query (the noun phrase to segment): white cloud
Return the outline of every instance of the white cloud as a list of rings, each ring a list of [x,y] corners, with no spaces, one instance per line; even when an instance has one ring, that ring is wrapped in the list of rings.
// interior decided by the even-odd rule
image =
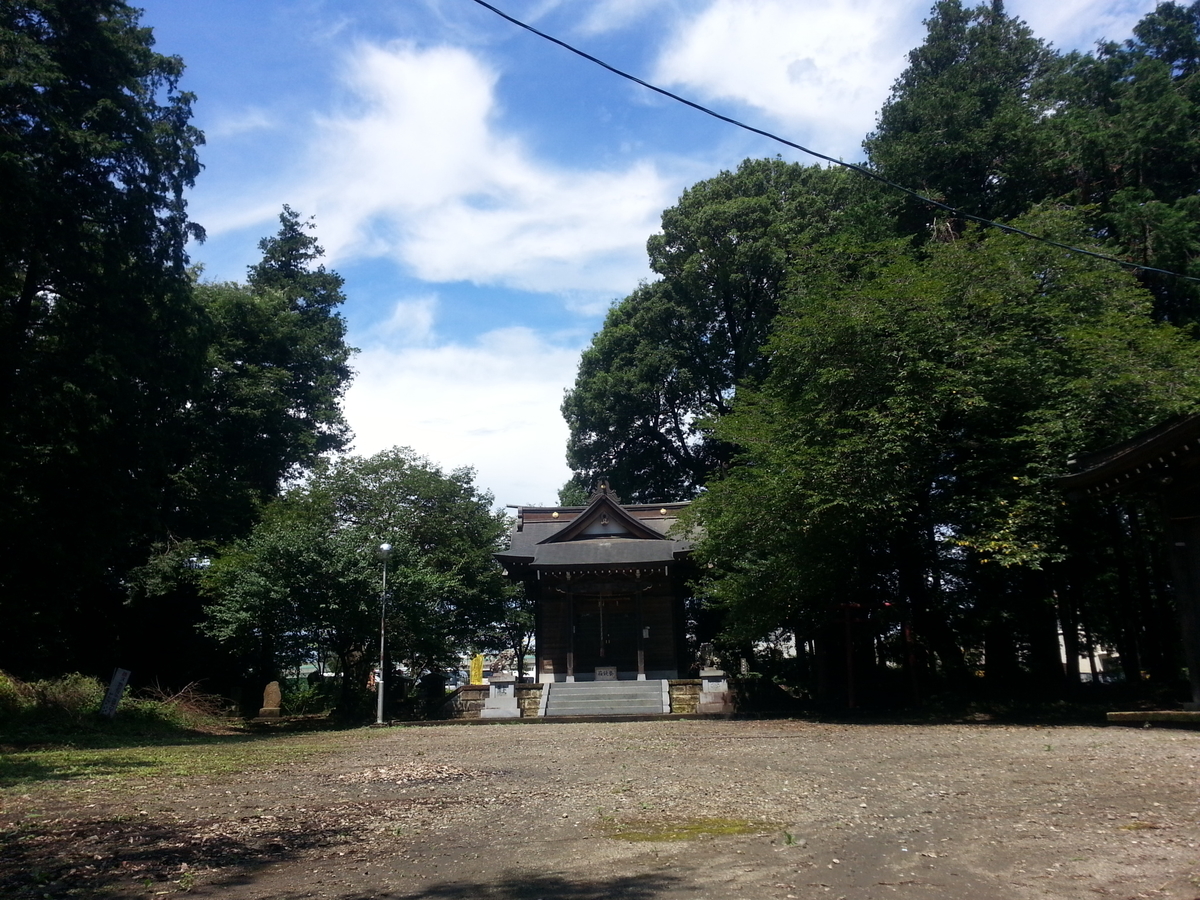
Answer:
[[[646,162],[610,170],[577,170],[536,159],[520,141],[500,131],[494,89],[496,75],[465,50],[448,47],[420,49],[407,44],[367,45],[358,47],[346,70],[353,111],[322,117],[300,173],[286,173],[288,203],[316,215],[329,262],[386,256],[399,262],[415,277],[432,282],[463,281],[543,292],[582,292],[606,299],[625,292],[647,273],[644,239],[657,228],[659,212],[672,201],[679,187]],[[213,235],[271,217],[279,206],[276,187],[269,197],[253,197],[205,220]]]
[[[875,115],[905,63],[905,53],[923,37],[919,21],[928,4],[911,0],[844,0],[796,2],[792,0],[717,0],[700,14],[683,22],[658,59],[655,79],[691,91],[709,100],[733,100],[756,108],[777,121],[787,131],[784,135],[833,156],[856,160],[863,135],[872,129]]]
[[[447,469],[470,465],[477,470],[477,484],[493,492],[498,504],[556,503],[558,489],[571,475],[564,460],[568,428],[556,412],[565,389],[573,382],[580,349],[555,346],[526,328],[508,328],[489,332],[470,345],[452,344],[420,348],[376,347],[355,357],[356,378],[346,397],[345,413],[356,434],[355,451],[366,455],[397,445],[409,446]]]
[[[227,138],[253,132],[268,130],[278,127],[278,123],[274,116],[262,109],[251,107],[219,115],[215,122],[204,126],[205,136],[211,139]]]
[[[429,344],[434,339],[434,327],[438,302],[436,295],[429,294],[396,302],[391,317],[379,326],[379,332],[394,344],[403,346],[424,345]]]
[[[1025,20],[1037,36],[1052,43],[1060,50],[1078,49],[1090,52],[1098,40],[1123,41],[1131,36],[1133,25],[1157,6],[1157,0],[1060,0],[1052,3],[1032,0],[1015,0],[1006,6],[1009,14]]]
[[[654,12],[655,7],[666,5],[669,0],[590,0],[582,5],[585,13],[584,18],[577,27],[577,31],[585,35],[605,33],[627,27]]]

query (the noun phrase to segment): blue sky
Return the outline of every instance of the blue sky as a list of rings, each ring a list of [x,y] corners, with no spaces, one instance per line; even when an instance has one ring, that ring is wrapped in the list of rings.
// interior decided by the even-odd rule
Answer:
[[[566,430],[558,409],[579,357],[608,307],[650,276],[643,249],[661,214],[688,185],[756,156],[812,160],[650,93],[511,25],[470,0],[140,0],[161,52],[181,55],[188,64],[183,86],[198,95],[195,123],[206,132],[205,168],[189,198],[191,215],[209,234],[191,253],[212,280],[241,280],[284,203],[315,219],[328,266],[345,276],[350,342],[361,350],[345,409],[362,454],[406,444],[447,468],[469,465],[499,504],[552,503],[569,473],[564,460]],[[859,161],[861,142],[912,48],[922,40],[930,0],[497,0],[494,5],[635,75],[833,156]],[[1123,39],[1155,0],[1010,0],[1006,7],[1059,49],[1090,48],[1098,39]]]

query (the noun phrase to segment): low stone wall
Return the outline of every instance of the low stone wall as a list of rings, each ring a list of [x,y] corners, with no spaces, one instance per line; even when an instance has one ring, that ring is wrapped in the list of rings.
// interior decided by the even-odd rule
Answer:
[[[702,682],[698,679],[674,679],[669,682],[671,713],[676,714],[696,714]]]
[[[538,715],[543,689],[543,685],[539,683],[522,683],[515,686],[516,698],[523,718],[532,718]]]
[[[436,718],[447,719],[478,719],[489,695],[491,685],[464,685],[446,697]],[[534,683],[515,684],[515,694],[522,717],[536,717],[539,709],[543,685]]]
[[[489,693],[490,687],[486,685],[465,685],[460,687],[448,696],[442,705],[439,713],[434,717],[448,719],[459,719],[480,718],[482,709]]]
[[[448,719],[479,719],[490,690],[490,685],[466,685],[459,688],[447,697],[437,718]],[[669,681],[669,694],[672,714],[695,715],[698,711],[703,681],[699,679],[674,679]],[[544,686],[539,683],[523,683],[515,685],[515,694],[522,718],[533,718],[537,716]]]

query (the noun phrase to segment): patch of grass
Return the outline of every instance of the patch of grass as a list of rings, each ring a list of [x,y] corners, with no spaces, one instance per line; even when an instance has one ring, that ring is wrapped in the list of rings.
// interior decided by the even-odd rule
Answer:
[[[74,673],[51,679],[27,682],[0,671],[0,746],[4,749],[50,744],[77,745],[82,742],[121,741],[202,733],[222,733],[230,730],[223,714],[223,700],[204,693],[193,683],[177,691],[168,691],[156,686],[123,697],[113,717],[102,716],[99,712],[108,686],[97,679]]]
[[[0,754],[0,791],[23,790],[35,785],[87,781],[126,782],[201,776],[218,776],[255,769],[264,769],[302,760],[318,754],[344,749],[349,742],[347,732],[322,732],[302,734],[274,734],[178,739],[170,743],[147,742],[129,746],[93,748],[83,747],[56,747]],[[364,729],[352,734],[364,738],[375,732]]]
[[[683,819],[624,822],[604,822],[602,829],[607,837],[620,840],[644,842],[683,841],[706,838],[750,834],[764,834],[775,830],[776,826],[759,821],[719,818],[697,817]]]
[[[1137,821],[1119,826],[1121,830],[1138,831],[1159,829],[1161,826],[1151,823],[1140,821]]]

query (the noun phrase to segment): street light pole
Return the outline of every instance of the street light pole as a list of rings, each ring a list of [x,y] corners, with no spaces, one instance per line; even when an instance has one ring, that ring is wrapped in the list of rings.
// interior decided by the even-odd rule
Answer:
[[[383,561],[383,572],[381,596],[380,641],[378,676],[376,680],[377,700],[377,719],[376,724],[380,725],[384,724],[384,673],[387,595],[386,591],[387,573],[387,563],[393,547],[390,543],[383,543],[378,547],[377,556]]]

